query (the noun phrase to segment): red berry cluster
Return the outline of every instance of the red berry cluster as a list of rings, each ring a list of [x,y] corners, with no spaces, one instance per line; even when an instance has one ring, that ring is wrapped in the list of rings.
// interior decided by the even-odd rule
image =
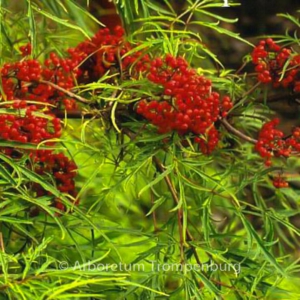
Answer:
[[[8,84],[18,83],[19,84],[23,81],[29,82],[32,81],[37,81],[41,78],[42,68],[39,62],[35,60],[25,60],[14,63],[8,63],[4,65],[1,69],[2,82],[3,86],[7,89],[6,93],[10,91]]]
[[[43,141],[60,136],[61,134],[61,127],[60,120],[49,115],[48,118],[44,118],[33,115],[36,111],[35,106],[30,106],[23,114],[23,116],[19,116],[23,113],[14,115],[12,114],[6,114],[0,115],[0,137],[5,140],[26,143],[38,144]],[[27,166],[38,174],[43,175],[53,184],[53,181],[59,191],[70,194],[75,197],[76,195],[74,179],[75,175],[76,165],[61,153],[56,154],[50,151],[38,150],[31,150],[30,153],[31,161],[28,161]],[[11,147],[0,148],[0,150],[7,155],[13,158],[21,159],[28,151],[20,149],[16,149]],[[37,197],[40,197],[49,194],[43,188],[43,187],[36,183],[33,187]],[[57,198],[51,203],[58,208],[62,208],[61,200]],[[49,178],[49,173],[52,174],[52,178]],[[52,143],[46,142],[47,146]],[[39,213],[36,209],[35,214]],[[22,101],[19,106],[22,107]]]
[[[293,132],[289,138],[284,138],[284,134],[282,131],[275,128],[279,123],[279,119],[276,118],[271,121],[264,124],[259,134],[258,140],[255,146],[256,151],[258,151],[261,157],[265,158],[265,162],[266,166],[271,166],[271,157],[289,157],[293,151],[300,152],[300,128],[298,127],[294,128]]]
[[[3,102],[3,107],[13,112],[0,115],[0,138],[5,140],[26,143],[38,144],[49,139],[61,137],[61,121],[53,115],[52,108],[72,110],[77,108],[75,100],[67,96],[61,89],[68,91],[74,87],[78,82],[97,80],[109,70],[115,69],[119,72],[123,72],[134,66],[133,71],[140,72],[146,70],[146,64],[149,60],[148,55],[141,56],[140,51],[126,56],[126,53],[134,48],[128,43],[123,40],[124,30],[118,25],[112,34],[108,29],[99,30],[92,39],[83,42],[73,49],[68,49],[66,58],[62,58],[52,51],[43,64],[34,59],[30,59],[31,50],[31,44],[27,44],[20,47],[20,51],[23,58],[17,62],[4,64],[0,69],[0,74],[2,82],[3,94],[0,98]],[[62,154],[57,154],[48,151],[36,150],[29,153],[34,159],[33,169],[39,174],[45,177],[52,173],[52,181],[61,192],[76,196],[74,181],[76,165]],[[17,150],[10,147],[0,148],[5,154],[15,158],[21,158],[29,151],[23,150]],[[48,194],[41,186],[36,185],[35,190],[38,197]],[[63,209],[60,199],[56,199],[53,203]],[[60,88],[56,88],[47,82],[53,83]],[[32,167],[32,162],[27,165]],[[46,141],[46,145],[52,144]]]
[[[71,59],[60,59],[52,52],[49,59],[43,65],[36,60],[25,58],[18,62],[5,64],[1,67],[0,72],[2,82],[3,92],[1,99],[3,108],[7,109],[7,113],[0,114],[0,138],[4,140],[25,143],[38,144],[47,140],[61,137],[61,123],[60,119],[54,116],[48,104],[54,105],[58,108],[72,109],[76,106],[74,100],[67,98],[64,94],[52,87],[39,81],[45,80],[54,83],[67,90],[75,86],[74,79],[78,74],[78,70]],[[76,165],[61,153],[57,154],[49,151],[17,149],[10,147],[2,147],[0,151],[11,157],[20,159],[26,157],[29,151],[30,157],[35,157],[34,161],[28,161],[27,166],[38,173],[49,179],[50,182],[56,184],[58,191],[76,196],[74,180]],[[39,184],[35,184],[33,190],[39,198],[47,193]],[[31,49],[28,44],[20,49],[24,56],[29,55]],[[54,199],[53,205],[63,209],[60,199]],[[54,144],[47,141],[46,145]],[[49,174],[52,174],[52,179],[49,178]]]
[[[76,47],[68,50],[72,60],[82,62],[80,69],[82,76],[89,81],[97,80],[109,70],[115,69],[118,72],[123,72],[133,65],[135,71],[140,72],[146,70],[146,63],[150,61],[149,56],[145,55],[138,51],[133,53],[130,55],[126,55],[126,53],[133,49],[132,45],[124,40],[124,30],[121,26],[117,26],[112,33],[108,28],[99,30],[91,40],[88,40],[81,43]]]
[[[187,61],[181,57],[176,58],[168,54],[165,59],[157,58],[152,61],[149,69],[148,80],[162,87],[162,92],[160,92],[160,100],[153,100],[149,101],[145,100],[140,101],[137,106],[137,112],[157,127],[159,133],[166,133],[172,131],[176,131],[181,135],[191,133],[197,136],[194,141],[199,144],[202,152],[209,155],[218,143],[218,132],[214,126],[219,116],[226,116],[227,111],[231,109],[233,105],[228,96],[226,96],[221,99],[218,93],[212,91],[212,85],[211,81],[202,76],[198,75],[194,69],[189,68]]]
[[[56,154],[51,151],[47,150],[43,150],[39,151],[31,152],[30,156],[32,160],[33,170],[34,171],[45,179],[47,179],[56,187],[58,191],[71,195],[75,198],[77,195],[75,188],[75,183],[74,179],[76,175],[77,168],[76,164],[61,153]],[[46,190],[40,185],[37,183],[33,183],[31,187],[35,197],[42,197],[52,194]],[[51,205],[59,210],[63,211],[67,210],[65,205],[60,198],[56,198],[52,201]],[[30,216],[37,216],[41,210],[38,207],[30,207]],[[77,205],[78,203],[78,199],[74,204]],[[57,215],[62,215],[58,213]]]
[[[54,138],[59,138],[61,134],[61,121],[53,115],[53,107],[57,110],[72,110],[77,108],[75,100],[67,96],[61,89],[70,90],[79,82],[97,80],[109,70],[115,69],[119,72],[123,72],[134,66],[133,70],[140,72],[145,70],[149,59],[148,55],[141,56],[140,51],[126,56],[126,53],[134,48],[123,39],[124,31],[119,25],[112,34],[108,29],[101,29],[92,39],[83,42],[73,49],[68,49],[68,56],[63,59],[52,51],[42,65],[38,60],[28,58],[32,51],[30,43],[19,47],[23,58],[17,62],[4,64],[0,69],[0,74],[2,83],[3,93],[1,100],[6,102],[1,106],[12,112],[0,115],[0,138],[11,141],[36,144]],[[74,176],[76,167],[74,163],[62,154],[57,154],[47,151],[35,150],[30,153],[35,163],[33,169],[40,175],[52,174],[52,180],[56,185],[59,191],[75,196]],[[0,150],[10,156],[16,158],[21,158],[28,152],[7,147]],[[40,186],[36,185],[35,189],[38,197],[45,195],[46,191]],[[54,205],[64,209],[59,199],[55,199]],[[57,85],[58,89],[47,82]],[[51,144],[46,141],[46,145]],[[33,165],[29,162],[28,166]]]
[[[285,88],[289,87],[293,89],[293,91],[298,92],[300,91],[300,55],[293,55],[291,49],[286,48],[282,48],[277,44],[270,38],[260,41],[258,45],[254,49],[252,53],[252,62],[256,65],[255,69],[258,74],[258,80],[263,83],[271,83],[272,81],[274,87],[280,87],[280,86]],[[285,76],[282,77],[283,71]]]
[[[265,159],[265,165],[270,167],[271,163],[271,156],[280,156],[280,154],[287,157],[289,155],[289,151],[285,151],[285,143],[283,139],[282,139],[284,135],[283,132],[275,128],[279,124],[280,120],[276,118],[271,121],[264,124],[259,134],[258,140],[255,146],[256,151],[258,151],[261,156]]]
[[[54,179],[54,183],[57,189],[58,190],[63,193],[66,193],[74,197],[77,195],[75,187],[75,183],[74,179],[76,175],[77,168],[76,164],[61,153],[56,154],[51,151],[45,150],[47,151],[38,151],[37,153],[31,154],[34,162],[34,170],[36,173],[45,177],[50,176],[47,174],[52,174],[51,180]],[[37,184],[35,184],[34,189],[37,197],[40,197],[49,194],[44,188]],[[53,204],[56,207],[60,209],[65,210],[65,206],[62,204],[60,199],[56,199]]]
[[[56,108],[70,110],[76,108],[75,100],[67,98],[64,93],[58,91],[54,88],[46,84],[41,82],[42,80],[52,82],[65,89],[70,89],[76,85],[74,81],[77,75],[76,65],[69,59],[58,59],[54,53],[51,53],[49,58],[43,66],[36,60],[25,60],[15,63],[5,64],[0,70],[0,74],[2,78],[2,85],[6,100],[21,100],[29,106],[32,104],[32,101],[55,105]]]
[[[0,137],[5,140],[21,142],[22,143],[29,143],[38,144],[43,141],[48,139],[60,137],[61,133],[61,127],[60,120],[51,115],[47,115],[43,117],[36,115],[37,109],[34,105],[26,107],[26,101],[20,101],[20,103],[14,102],[13,107],[19,109],[18,113],[12,114],[0,114]],[[26,109],[22,109],[23,106]]]
[[[30,43],[27,44],[22,46],[21,45],[20,50],[21,52],[23,57],[27,56],[31,54],[32,48]]]
[[[72,89],[76,85],[76,81],[79,82],[84,79],[90,81],[97,80],[109,70],[115,68],[118,72],[128,70],[134,65],[134,70],[138,72],[146,70],[147,64],[150,60],[148,55],[142,55],[138,51],[130,55],[125,54],[134,48],[129,43],[124,41],[124,31],[122,27],[117,26],[112,34],[107,28],[99,30],[91,40],[84,41],[74,48],[67,50],[69,56],[65,58],[58,57],[56,53],[51,52],[48,59],[42,64],[36,60],[26,58],[16,63],[8,63],[1,67],[0,72],[2,79],[2,85],[6,100],[24,100],[28,102],[27,100],[52,104],[58,109],[72,110],[76,108],[76,102],[68,97],[62,92],[47,84],[41,81],[48,81],[57,85],[66,90]],[[31,52],[31,45],[28,44],[20,47],[23,56],[28,56]]]
[[[272,181],[273,182],[273,186],[276,188],[285,188],[289,187],[289,183],[287,182],[285,178],[284,178],[279,175],[275,177],[274,177]]]
[[[195,140],[195,143],[199,144],[200,149],[203,154],[210,154],[215,148],[216,147],[219,140],[219,134],[218,130],[214,127],[211,127],[207,132],[206,134],[201,136],[202,137],[195,137],[194,142]]]
[[[80,75],[80,71],[78,67],[80,61],[79,59],[63,58],[59,58],[55,53],[51,52],[49,58],[45,60],[43,72],[43,76],[45,80],[50,81],[67,90],[72,89],[75,85],[75,81],[78,77]],[[40,89],[40,93],[48,93],[48,97],[50,103],[55,105],[59,109],[65,108],[67,110],[72,110],[77,108],[77,105],[74,99],[71,99],[62,92],[53,89],[48,86],[43,85],[39,85],[36,89]]]

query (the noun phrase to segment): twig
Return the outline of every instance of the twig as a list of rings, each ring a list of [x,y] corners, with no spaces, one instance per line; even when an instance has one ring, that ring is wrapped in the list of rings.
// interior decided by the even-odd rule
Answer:
[[[165,175],[165,180],[172,195],[174,201],[177,205],[179,202],[179,200],[175,189],[168,175]],[[154,161],[156,167],[160,172],[160,173],[164,172],[164,167],[156,156],[153,156],[153,163]],[[189,245],[191,248],[193,252],[193,254],[198,265],[201,266],[202,264],[199,257],[197,252],[196,247],[189,243]],[[214,278],[209,278],[213,283],[218,284],[224,287],[231,289],[235,289],[235,287],[234,286],[230,286],[222,282],[212,279]],[[188,241],[194,241],[194,239],[192,235],[188,229],[186,229],[187,242]],[[204,272],[205,277],[206,276],[206,272]],[[183,249],[183,244],[181,244],[181,245]],[[182,229],[182,225],[181,223],[181,227]]]
[[[85,112],[80,110],[76,110],[66,111],[66,112],[62,110],[52,110],[54,111],[50,111],[58,118],[63,119],[66,117],[70,119],[80,119],[84,118],[89,119],[96,117],[96,113],[91,113],[89,112],[85,113]]]
[[[154,228],[154,232],[158,232],[159,230],[157,224],[156,210],[153,210],[152,216],[153,220]],[[154,204],[154,194],[152,190],[151,191],[151,203],[153,207]]]
[[[92,101],[90,101],[72,92],[61,87],[56,84],[49,81],[41,80],[40,79],[39,83],[45,84],[50,86],[63,93],[72,98],[73,98],[82,103],[88,104]]]
[[[256,90],[256,88],[260,86],[261,84],[261,82],[257,82],[254,86],[251,87],[253,88],[251,88],[247,91],[241,96],[241,99],[247,96],[252,93],[252,92]]]
[[[4,245],[3,236],[2,232],[0,232],[0,249],[4,254],[5,250]]]
[[[256,144],[257,142],[257,140],[250,137],[241,132],[235,128],[224,118],[219,118],[220,121],[228,131],[239,137],[244,140],[248,142]]]
[[[180,243],[181,263],[184,263],[184,242],[182,220],[182,208],[178,209],[178,223],[179,231]],[[177,205],[179,203],[179,199],[177,195],[177,193],[168,175],[164,177],[164,178],[170,191],[174,201]],[[156,167],[159,171],[161,173],[163,173],[165,171],[163,166],[159,160],[156,156],[153,156],[153,161]]]
[[[248,63],[249,62],[244,62],[240,67],[235,73],[236,75],[240,73]]]
[[[261,82],[258,82],[253,86],[241,96],[236,100],[235,104],[241,102],[243,99],[254,91],[257,90],[255,89],[261,85]]]
[[[179,199],[177,195],[177,193],[168,175],[166,175],[165,178],[165,180],[174,201],[177,205],[179,203]],[[153,158],[153,161],[157,169],[162,173],[164,172],[164,168],[159,160],[155,155]],[[202,265],[199,257],[195,247],[193,245],[189,244],[193,252],[195,258],[198,264],[198,265]],[[194,239],[192,235],[188,229],[186,229],[187,242],[188,241],[194,241]],[[178,215],[180,212],[180,227],[182,233],[182,211],[180,208],[178,211]],[[184,239],[183,241],[183,236],[181,236],[182,239],[181,244],[183,250]]]

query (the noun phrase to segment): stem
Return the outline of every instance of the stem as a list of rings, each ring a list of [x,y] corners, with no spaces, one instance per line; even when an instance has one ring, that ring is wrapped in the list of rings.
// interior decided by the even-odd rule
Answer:
[[[244,140],[248,142],[256,144],[257,142],[257,140],[250,137],[241,132],[235,128],[225,119],[223,119],[219,118],[220,121],[228,131],[239,137]]]
[[[177,218],[178,216],[178,222],[180,241],[180,249],[181,259],[181,263],[184,263],[184,242],[182,220],[182,209],[181,207],[178,211]],[[166,178],[165,179],[166,183],[170,191],[174,201],[177,205],[179,202],[179,198],[178,198],[176,190],[171,181],[168,175],[164,177]],[[155,164],[160,173],[162,173],[164,172],[164,168],[162,164],[156,156],[153,156],[153,161]]]
[[[154,210],[152,214],[153,221],[154,227],[154,232],[158,232],[159,230],[157,224],[156,210]],[[154,195],[152,189],[151,191],[151,203],[153,207],[154,204]]]
[[[177,205],[179,203],[179,199],[177,195],[176,191],[168,175],[166,177],[165,175],[165,180],[172,195],[174,201]],[[156,156],[153,156],[153,162],[154,162],[157,169],[162,173],[164,172],[164,168],[162,164]],[[197,251],[195,247],[189,243],[189,245],[191,248],[193,252],[193,254],[198,265],[201,266],[202,264],[198,255]],[[235,287],[234,286],[230,286],[222,282],[216,280],[212,278],[209,278],[210,281],[214,283],[230,289],[235,289]],[[193,241],[194,239],[192,235],[187,228],[186,231],[187,241]],[[182,237],[182,220],[180,217],[180,226],[181,232],[180,237]],[[181,253],[183,253],[183,240],[180,246],[181,246]],[[182,210],[178,210],[178,217],[180,213],[181,214]],[[205,271],[204,274],[206,276]]]
[[[179,230],[180,244],[180,252],[181,260],[181,264],[183,264],[185,263],[184,250],[184,239],[183,234],[182,217],[182,208],[179,208],[177,212],[178,226]]]
[[[49,81],[41,80],[40,79],[39,83],[42,83],[50,86],[63,93],[72,98],[73,98],[82,103],[89,104],[90,102],[90,101],[80,96],[75,94],[72,92],[61,87],[56,84]]]
[[[2,232],[0,232],[0,249],[3,254],[5,251],[4,245],[3,236]]]
[[[257,89],[261,84],[261,82],[257,82],[251,89],[244,93],[241,97],[237,102],[239,102],[244,98],[249,95]]]
[[[87,112],[86,114],[85,112],[78,110],[64,111],[62,110],[54,110],[50,112],[52,113],[58,118],[63,119],[66,117],[70,119],[81,119],[83,118],[90,119],[96,116],[96,114],[94,113]]]
[[[179,203],[179,198],[178,198],[176,190],[171,181],[168,175],[167,174],[164,178],[174,201],[176,205]],[[180,222],[179,226],[180,232],[180,240],[182,249],[181,252],[183,251],[183,247],[184,243],[182,231],[182,209],[178,209],[178,218],[180,218]],[[160,173],[164,173],[164,168],[162,164],[156,156],[153,156],[153,161],[157,169],[158,169]],[[201,262],[195,247],[193,245],[189,244],[193,252],[195,258],[198,264],[201,265]],[[194,239],[192,235],[188,229],[186,229],[187,242],[188,241],[193,241]]]
[[[240,73],[248,63],[249,62],[244,62],[240,67],[235,73],[236,75]]]
[[[258,82],[247,91],[239,98],[237,100],[235,103],[238,103],[242,101],[243,99],[254,91],[257,90],[255,89],[261,85],[261,82]]]

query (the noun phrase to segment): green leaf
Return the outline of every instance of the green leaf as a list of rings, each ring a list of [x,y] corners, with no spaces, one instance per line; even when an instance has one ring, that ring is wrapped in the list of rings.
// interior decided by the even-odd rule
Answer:
[[[58,17],[51,14],[41,9],[34,5],[32,5],[32,9],[33,9],[38,13],[45,16],[46,17],[55,22],[65,26],[72,29],[82,32],[84,36],[85,36],[89,39],[90,39],[89,35],[80,27],[76,25],[71,24],[69,20],[65,19],[58,18]]]
[[[156,176],[154,180],[149,183],[145,186],[139,191],[138,196],[139,197],[147,190],[151,187],[155,185],[161,181],[173,171],[174,167],[173,165],[169,166],[168,166],[165,171],[161,173],[157,176]]]
[[[280,265],[277,262],[275,258],[266,248],[263,243],[263,242],[252,226],[245,217],[240,214],[241,219],[244,225],[247,230],[251,235],[256,242],[259,247],[260,250],[262,251],[266,258],[269,262],[281,275],[286,276],[286,275],[284,271]]]

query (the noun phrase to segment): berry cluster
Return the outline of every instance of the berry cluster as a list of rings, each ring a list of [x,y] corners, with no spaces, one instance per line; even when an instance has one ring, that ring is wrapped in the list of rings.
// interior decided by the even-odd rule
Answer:
[[[300,91],[300,55],[293,55],[291,49],[286,48],[282,48],[277,44],[270,38],[260,41],[258,45],[254,49],[252,53],[252,62],[256,65],[255,69],[258,74],[258,80],[263,83],[273,83],[273,87],[278,87],[291,88],[293,91],[298,92]]]
[[[49,58],[43,66],[36,60],[29,59],[14,63],[10,63],[4,64],[0,70],[0,74],[2,78],[2,82],[3,90],[6,100],[12,100],[16,101],[21,100],[29,107],[33,101],[48,104],[54,105],[56,108],[70,110],[75,108],[76,104],[74,100],[67,97],[61,92],[41,81],[50,81],[65,89],[70,89],[76,85],[74,81],[77,75],[76,65],[69,59],[58,59],[54,53],[51,53]]]
[[[67,91],[75,87],[77,83],[97,80],[108,71],[126,72],[130,70],[136,72],[145,71],[147,64],[150,60],[147,54],[143,56],[138,51],[129,55],[125,55],[134,48],[128,43],[123,40],[124,30],[118,25],[112,34],[108,29],[99,30],[92,39],[81,43],[75,48],[67,50],[68,55],[64,58],[59,57],[56,53],[51,52],[43,64],[34,59],[30,59],[31,50],[31,44],[27,44],[20,47],[20,51],[23,58],[17,62],[4,64],[0,69],[3,93],[0,99],[4,102],[2,107],[11,112],[0,115],[0,138],[5,140],[26,143],[38,144],[53,138],[59,138],[61,134],[61,122],[53,113],[53,109],[70,111],[78,108],[75,100],[66,95],[63,90]],[[46,177],[51,173],[52,181],[61,192],[76,196],[74,180],[76,165],[62,154],[39,150],[30,151],[30,157],[34,158],[34,164],[28,162],[28,167],[32,168],[39,174]],[[9,147],[2,147],[0,151],[14,158],[22,158],[29,151],[16,149]],[[34,190],[39,198],[47,192],[39,185],[35,185]],[[52,204],[61,209],[65,209],[60,200],[56,199]],[[44,144],[51,145],[50,141]]]
[[[21,52],[23,57],[25,57],[31,54],[32,48],[30,43],[29,43],[25,45],[24,45],[19,48]]]
[[[51,178],[55,185],[58,190],[63,193],[66,193],[74,197],[77,195],[75,188],[75,183],[74,179],[76,175],[77,168],[76,164],[61,153],[56,154],[51,151],[45,150],[32,153],[32,157],[34,164],[34,171],[38,174],[46,177],[52,174]],[[34,189],[37,197],[40,197],[49,194],[41,185],[35,184]],[[56,199],[53,203],[54,206],[62,210],[65,210],[65,206],[62,204],[60,199]]]
[[[41,77],[42,69],[40,64],[37,60],[25,60],[18,62],[10,64],[9,63],[5,64],[1,70],[1,74],[3,78],[3,84],[5,88],[6,84],[6,83],[13,82],[15,79],[20,85],[20,82],[24,81],[29,82],[34,81],[38,81]]]
[[[37,107],[33,105],[24,109],[23,113],[21,107],[27,104],[21,101],[18,108],[20,108],[18,114],[0,114],[0,137],[5,140],[21,142],[22,143],[29,143],[38,144],[43,141],[48,139],[60,137],[61,133],[61,127],[60,120],[52,116],[48,115],[44,117],[40,117],[34,113],[37,112]],[[12,107],[17,108],[16,102]]]
[[[75,81],[78,77],[80,75],[80,71],[78,67],[80,61],[79,59],[63,58],[59,58],[55,53],[51,52],[48,59],[45,60],[43,72],[43,78],[48,81],[52,81],[60,87],[66,90],[72,89],[75,85]],[[67,110],[72,110],[77,108],[77,105],[74,99],[71,99],[62,92],[55,90],[48,86],[42,84],[36,87],[35,92],[39,92],[40,94],[44,94],[48,92],[48,98],[50,103],[55,105],[59,109],[65,108]]]
[[[8,112],[0,115],[0,138],[4,140],[16,142],[36,144],[46,141],[45,144],[48,145],[54,144],[46,140],[60,137],[62,131],[60,118],[55,117],[50,107],[52,107],[69,110],[74,108],[76,104],[73,99],[67,98],[64,94],[41,81],[50,81],[65,89],[69,89],[75,86],[74,80],[78,74],[78,70],[71,59],[60,59],[53,53],[51,53],[49,59],[42,64],[36,60],[30,59],[26,59],[31,50],[30,45],[26,45],[20,48],[24,58],[18,62],[4,64],[0,70],[3,92],[2,99],[2,106]],[[53,153],[49,151],[17,149],[10,147],[2,147],[0,151],[13,158],[18,159],[27,157],[28,151],[32,159],[26,161],[27,167],[49,179],[52,184],[54,183],[60,192],[76,196],[74,180],[76,165],[62,154]],[[37,198],[46,194],[46,192],[39,184],[35,184],[32,191],[36,192]],[[64,209],[59,199],[55,199],[52,204],[58,208]],[[49,174],[52,174],[52,178],[49,178]]]
[[[271,166],[271,160],[272,156],[279,156],[281,155],[286,157],[289,156],[290,152],[285,146],[285,141],[282,139],[284,135],[283,132],[275,128],[279,124],[280,120],[276,118],[271,121],[264,124],[259,134],[258,140],[255,146],[256,151],[258,151],[261,157],[265,158],[265,166]]]
[[[82,62],[79,68],[82,76],[82,80],[90,82],[96,80],[105,74],[108,70],[112,71],[113,69],[119,72],[124,72],[125,70],[129,70],[129,67],[134,66],[134,71],[141,72],[146,70],[146,63],[150,61],[149,56],[147,55],[141,55],[142,53],[138,51],[129,55],[125,55],[134,48],[129,43],[124,40],[124,30],[121,26],[117,26],[112,33],[108,28],[99,30],[92,39],[81,43],[76,47],[68,50],[68,52],[71,57],[72,61]]]
[[[211,81],[202,76],[198,75],[194,69],[189,68],[187,61],[181,57],[176,58],[168,54],[165,59],[157,58],[151,62],[149,70],[148,79],[162,88],[160,95],[160,100],[153,100],[149,101],[145,100],[140,101],[137,106],[137,112],[157,127],[159,133],[166,133],[172,131],[176,131],[181,135],[191,133],[196,136],[194,141],[199,144],[202,152],[206,154],[211,153],[217,144],[219,135],[218,132],[214,126],[219,116],[226,116],[227,111],[231,109],[233,105],[228,96],[226,96],[221,99],[218,93],[212,91],[212,85]]]
[[[300,152],[300,128],[298,127],[294,128],[293,132],[289,138],[284,138],[284,133],[280,130],[275,128],[280,122],[278,118],[276,118],[269,122],[265,123],[260,131],[258,140],[255,146],[255,148],[259,153],[262,157],[266,159],[265,164],[270,167],[271,163],[271,159],[273,156],[278,157],[289,157],[293,151]]]
[[[212,89],[212,82],[189,67],[185,58],[168,55],[164,58],[154,58],[151,62],[149,56],[133,50],[133,46],[124,40],[124,31],[119,25],[112,33],[108,28],[99,30],[91,40],[84,41],[76,47],[67,50],[67,57],[62,58],[52,51],[43,64],[29,57],[32,49],[30,43],[19,48],[23,58],[18,62],[4,64],[0,69],[3,93],[1,99],[6,101],[2,107],[11,112],[0,115],[0,138],[10,141],[36,144],[61,136],[61,122],[53,113],[53,107],[57,110],[71,110],[78,109],[76,101],[65,94],[63,90],[68,91],[75,87],[77,83],[94,81],[108,72],[129,74],[133,77],[143,72],[151,83],[157,86],[158,96],[153,99],[143,99],[137,103],[136,111],[156,127],[159,133],[177,132],[184,140],[186,135],[191,135],[203,154],[210,154],[216,147],[220,138],[216,123],[219,118],[226,117],[233,104],[228,96],[221,96]],[[290,49],[280,47],[271,38],[260,42],[251,55],[258,75],[258,80],[264,83],[271,83],[275,86],[291,87],[295,91],[300,91],[299,67],[300,63],[300,55],[293,55]],[[62,154],[49,151],[35,150],[30,155],[34,162],[32,169],[46,178],[50,173],[53,181],[59,191],[76,196],[74,180],[76,165]],[[292,151],[300,151],[300,129],[296,127],[291,137],[284,139],[282,132],[275,128],[280,121],[276,119],[263,125],[255,148],[265,160],[265,165],[270,166],[272,157],[288,157]],[[7,147],[0,150],[10,156],[16,158],[22,158],[25,152]],[[41,186],[34,186],[38,197],[48,194]],[[56,199],[52,204],[65,210],[60,200]],[[283,187],[285,181],[281,178],[276,181],[276,186]]]
[[[61,153],[56,154],[49,150],[41,150],[37,151],[34,151],[30,153],[32,167],[33,171],[42,176],[46,179],[50,181],[56,187],[58,191],[69,194],[75,198],[77,195],[75,188],[75,183],[74,179],[76,175],[77,168],[76,164]],[[42,197],[52,194],[46,190],[40,185],[37,183],[32,183],[31,188],[35,197]],[[62,202],[61,198],[55,198],[50,205],[61,211],[66,211],[66,206]],[[30,216],[37,216],[40,211],[39,207],[30,207]],[[77,205],[78,203],[78,199],[74,204]],[[58,216],[62,214],[57,213]]]
[[[285,188],[289,187],[289,183],[287,182],[285,178],[284,178],[279,175],[275,177],[273,177],[273,186],[276,188]]]
[[[122,27],[117,26],[112,34],[107,28],[99,30],[92,39],[80,43],[77,47],[68,49],[68,57],[64,58],[58,57],[56,53],[51,52],[43,64],[36,60],[27,58],[31,51],[31,45],[27,44],[20,47],[20,51],[25,58],[18,62],[4,64],[0,70],[4,95],[6,100],[23,100],[30,105],[28,100],[38,102],[54,105],[56,109],[61,109],[72,110],[77,108],[75,101],[50,85],[46,85],[45,81],[51,82],[64,89],[69,90],[75,87],[76,83],[87,80],[90,82],[98,79],[108,71],[115,69],[119,72],[123,72],[131,70],[137,72],[145,71],[150,60],[148,55],[142,55],[138,51],[129,55],[125,55],[134,48],[123,39],[124,31]]]
[[[272,162],[272,157],[282,157],[286,158],[290,156],[293,151],[300,152],[300,128],[296,127],[288,138],[284,138],[284,133],[280,130],[276,128],[280,121],[276,118],[264,124],[259,134],[258,140],[255,146],[256,151],[265,159],[265,166],[271,166]],[[281,177],[280,180],[277,178],[276,184],[279,185],[276,187],[285,187],[284,184],[285,182]]]

